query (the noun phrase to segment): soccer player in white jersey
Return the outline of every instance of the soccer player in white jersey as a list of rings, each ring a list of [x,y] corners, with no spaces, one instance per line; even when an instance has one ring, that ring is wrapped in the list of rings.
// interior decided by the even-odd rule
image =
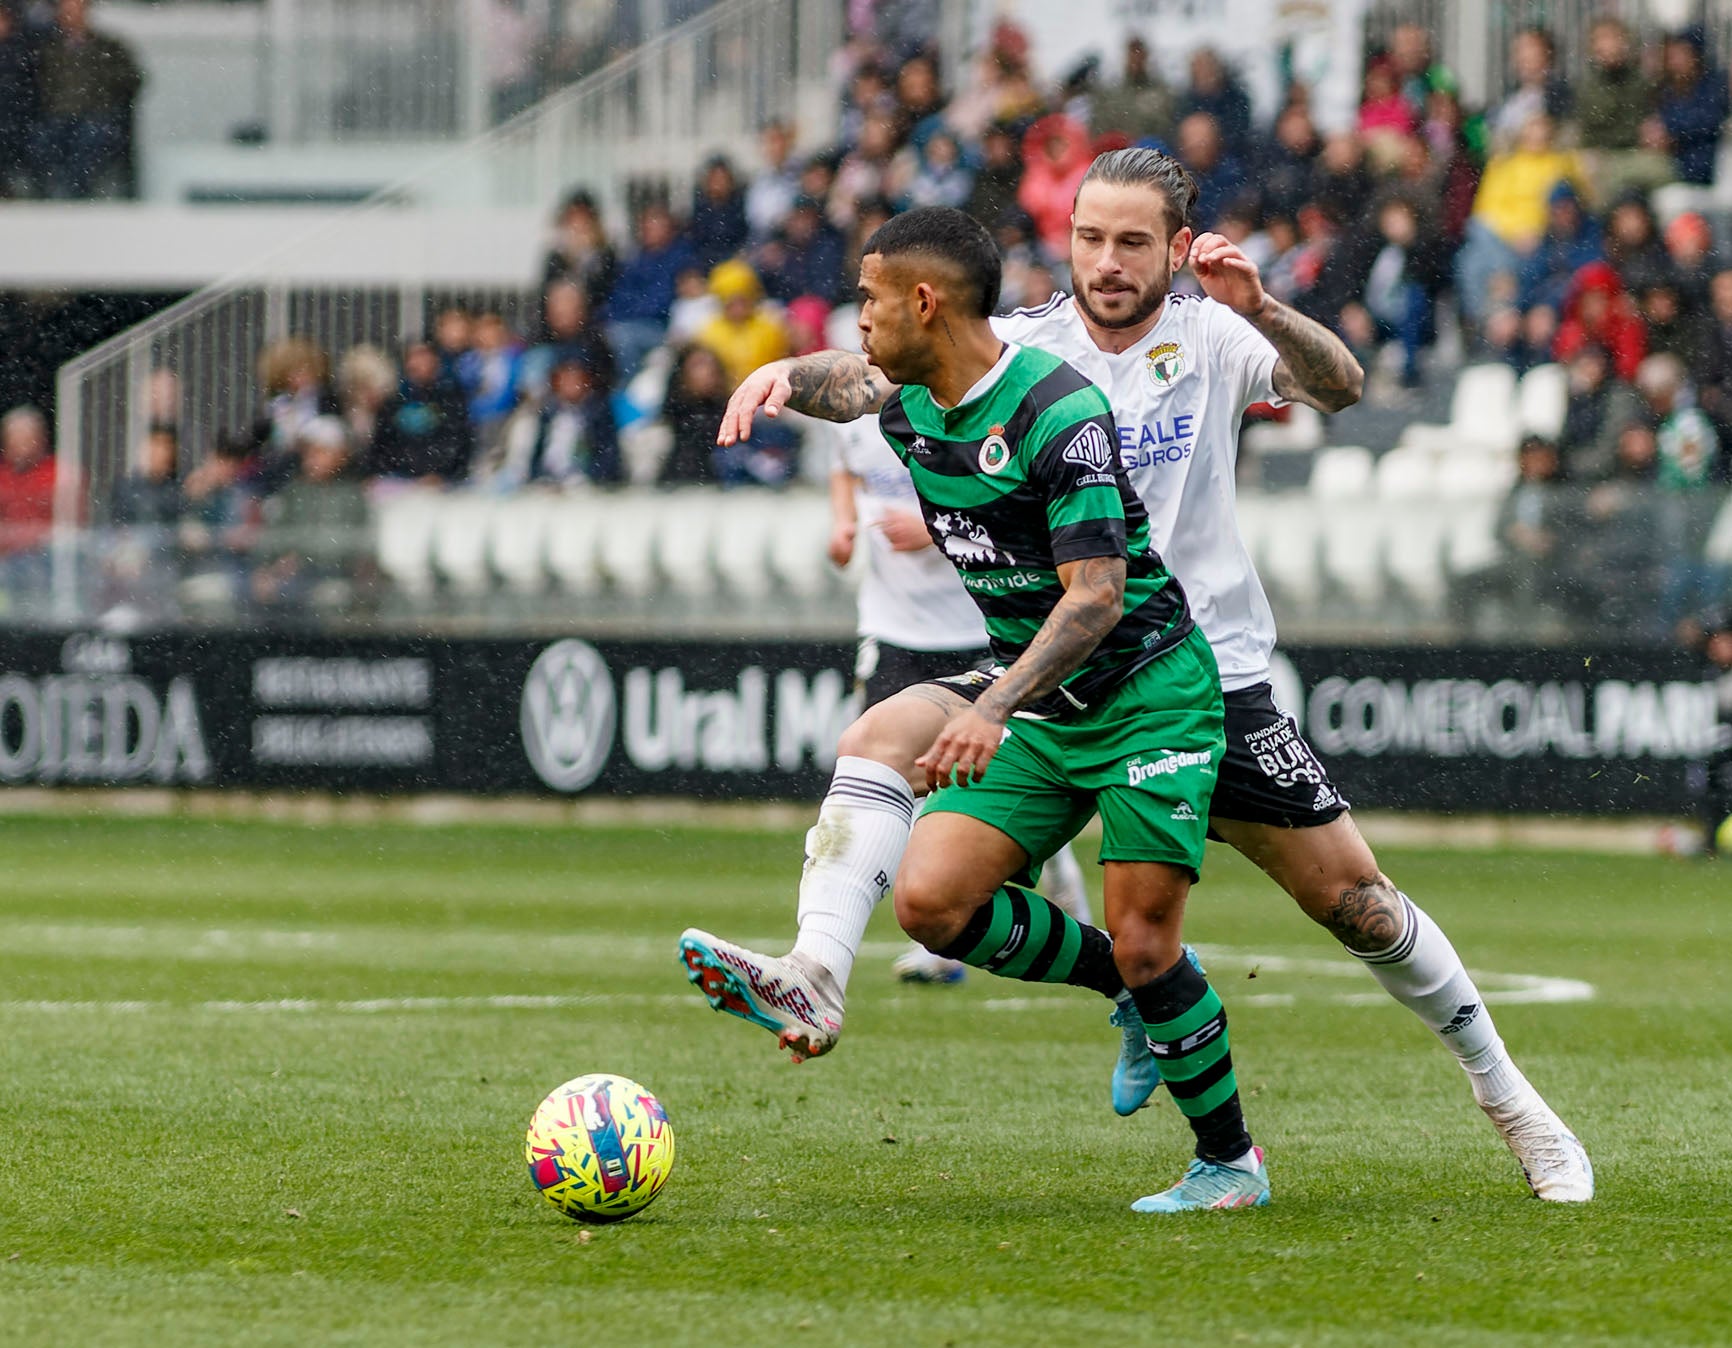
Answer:
[[[935,546],[923,520],[910,474],[882,436],[876,414],[836,426],[836,464],[829,479],[833,526],[827,554],[838,567],[846,567],[864,541],[864,567],[858,596],[856,686],[865,712],[909,686],[992,664],[984,621],[946,555]],[[1057,906],[1086,925],[1092,921],[1085,883],[1072,848],[1068,845],[1045,864],[1045,893]],[[914,944],[895,961],[895,973],[904,982],[950,984],[963,979],[966,966]],[[810,851],[824,840],[809,839]]]
[[[1228,239],[1188,227],[1196,186],[1179,162],[1154,150],[1126,149],[1098,157],[1079,189],[1072,221],[1073,296],[996,322],[1001,337],[1058,354],[1107,392],[1119,430],[1123,462],[1149,513],[1153,544],[1178,577],[1216,654],[1225,694],[1227,749],[1209,814],[1212,831],[1261,867],[1435,1034],[1467,1072],[1477,1102],[1515,1155],[1532,1192],[1549,1201],[1582,1202],[1593,1197],[1593,1170],[1583,1147],[1510,1059],[1480,993],[1439,926],[1383,874],[1338,793],[1292,720],[1274,708],[1269,680],[1275,633],[1271,611],[1237,527],[1234,486],[1238,423],[1251,403],[1299,401],[1334,412],[1357,400],[1364,375],[1342,342],[1266,294],[1257,267]],[[817,882],[852,896],[843,921],[807,920],[810,867],[801,889],[801,932],[792,955],[779,960],[744,951],[768,980],[816,998],[817,1017],[788,1017],[783,1042],[822,1053],[841,1029],[841,999],[830,997],[820,952],[830,940],[854,940],[877,898],[871,878],[894,876],[913,813],[909,797],[904,822],[867,810],[846,854],[831,859]],[[892,391],[882,375],[860,357],[830,351],[761,368],[737,389],[722,425],[723,443],[739,437],[759,406],[773,415],[784,406],[837,421],[876,411]],[[850,729],[864,758],[839,759],[833,793],[856,771],[877,789],[919,782],[912,763],[943,722],[915,688],[885,703]],[[1114,1084],[1114,1108],[1136,1107],[1155,1088],[1132,1023],[1127,1024]],[[1205,297],[1171,295],[1171,277],[1189,259]],[[832,797],[822,807],[843,829],[853,825],[852,806]]]

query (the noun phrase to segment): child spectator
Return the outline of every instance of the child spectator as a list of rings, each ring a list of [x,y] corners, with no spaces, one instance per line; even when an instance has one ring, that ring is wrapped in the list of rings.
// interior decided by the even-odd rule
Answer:
[[[497,312],[486,312],[474,321],[474,343],[458,360],[456,370],[458,381],[467,398],[471,423],[482,446],[490,448],[501,425],[515,407],[524,351],[522,344]]]
[[[788,355],[789,341],[785,325],[764,307],[761,283],[749,265],[734,259],[717,267],[710,277],[710,290],[721,304],[721,312],[696,335],[697,344],[711,350],[720,360],[728,376],[730,391],[757,367]]]
[[[398,391],[381,408],[366,468],[369,476],[413,480],[433,487],[465,479],[475,446],[465,398],[459,385],[443,375],[437,351],[427,342],[414,342],[405,349],[403,375]]]
[[[1616,272],[1605,262],[1588,264],[1577,273],[1567,297],[1552,349],[1553,359],[1567,362],[1588,345],[1595,345],[1606,351],[1618,378],[1631,381],[1647,352],[1647,333]]]
[[[605,390],[600,388],[579,359],[564,359],[552,369],[546,398],[521,410],[506,432],[506,458],[495,479],[503,487],[515,488],[536,482],[565,487],[581,483],[614,484],[621,480],[621,464],[613,416]]]
[[[673,373],[661,416],[672,435],[672,446],[657,478],[661,485],[714,484],[721,480],[715,460],[717,455],[716,434],[728,400],[727,374],[713,352],[701,346],[690,346],[680,354]]]

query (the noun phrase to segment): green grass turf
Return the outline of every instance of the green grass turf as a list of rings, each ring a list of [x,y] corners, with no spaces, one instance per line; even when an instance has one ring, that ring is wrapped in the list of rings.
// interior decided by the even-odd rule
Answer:
[[[1727,1192],[1732,1188],[1732,993],[1723,973],[1730,877],[1707,863],[1508,854],[1388,852],[1383,866],[1438,917],[1477,971],[1590,980],[1594,1001],[1501,1006],[1496,1015],[1517,1059],[1591,1147],[1601,1194],[1587,1209],[1533,1201],[1445,1051],[1393,1003],[1350,1001],[1377,988],[1239,857],[1217,852],[1191,905],[1191,938],[1212,949],[1253,1129],[1269,1151],[1276,1203],[1266,1210],[1170,1217],[1132,1215],[1128,1202],[1173,1180],[1188,1159],[1188,1135],[1170,1103],[1121,1121],[1106,1106],[1116,1036],[1094,996],[972,976],[962,988],[902,989],[889,980],[895,925],[880,912],[855,978],[847,1031],[835,1056],[796,1068],[779,1059],[768,1034],[704,1009],[673,957],[688,922],[767,942],[789,935],[799,835],[710,831],[352,828],[55,819],[0,822],[0,1344],[362,1344],[687,1343],[1719,1344],[1732,1340]],[[536,1102],[559,1081],[594,1069],[629,1074],[660,1094],[678,1135],[679,1163],[664,1195],[639,1219],[587,1233],[546,1207],[526,1181],[520,1138]],[[506,994],[591,997],[565,1010],[343,1009],[333,1001]],[[312,1001],[296,1009],[217,1009],[207,1002]]]

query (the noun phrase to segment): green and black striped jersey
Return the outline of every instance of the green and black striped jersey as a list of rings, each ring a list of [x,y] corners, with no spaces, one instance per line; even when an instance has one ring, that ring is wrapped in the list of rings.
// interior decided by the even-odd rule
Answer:
[[[930,535],[952,563],[984,616],[994,657],[1007,666],[1020,656],[1064,593],[1057,566],[1095,556],[1126,558],[1125,615],[1060,690],[1025,710],[1050,716],[1086,706],[1187,636],[1194,623],[1180,586],[1151,547],[1146,509],[1124,475],[1108,398],[1060,358],[1035,349],[1012,347],[989,388],[952,409],[939,408],[923,386],[903,386],[889,399],[881,415],[881,430],[911,472]]]

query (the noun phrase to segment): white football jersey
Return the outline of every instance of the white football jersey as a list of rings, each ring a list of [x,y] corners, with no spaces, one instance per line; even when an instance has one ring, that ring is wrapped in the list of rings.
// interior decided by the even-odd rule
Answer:
[[[948,558],[936,547],[913,551],[895,551],[875,524],[890,509],[921,513],[911,475],[880,432],[877,415],[836,426],[838,465],[861,480],[855,494],[859,518],[856,547],[866,547],[866,563],[858,598],[858,634],[916,651],[948,651],[987,647],[988,641],[984,620]]]
[[[1154,328],[1133,347],[1115,356],[1097,348],[1071,298],[1057,295],[1048,305],[992,320],[998,336],[1060,356],[1107,393],[1118,429],[1122,463],[1148,511],[1153,545],[1183,586],[1195,618],[1214,650],[1225,691],[1242,689],[1268,680],[1275,637],[1274,617],[1238,528],[1235,478],[1239,428],[1244,411],[1257,402],[1281,403],[1270,382],[1278,358],[1274,347],[1245,319],[1210,298],[1171,294]]]

